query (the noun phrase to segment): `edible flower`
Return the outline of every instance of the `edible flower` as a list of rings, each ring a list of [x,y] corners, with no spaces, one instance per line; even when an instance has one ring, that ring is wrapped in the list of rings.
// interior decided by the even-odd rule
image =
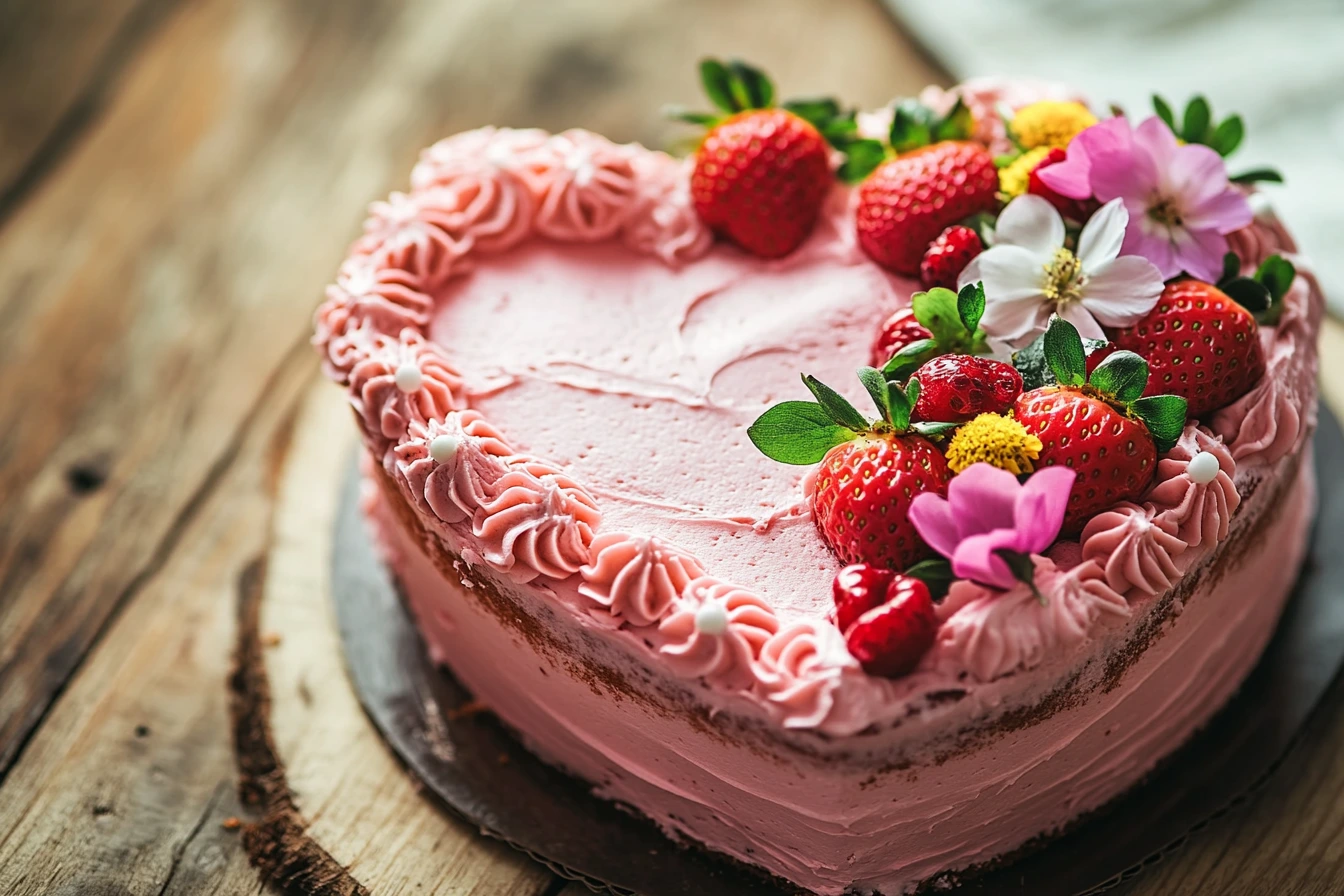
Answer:
[[[1014,115],[1009,128],[1017,142],[1025,149],[1045,147],[1066,147],[1076,135],[1097,123],[1097,119],[1084,104],[1074,101],[1042,100],[1018,109]]]
[[[1168,125],[1156,116],[1146,119],[1135,128],[1121,115],[1084,130],[1069,144],[1065,161],[1042,169],[1038,175],[1047,186],[1066,197],[1078,199],[1093,197],[1104,203],[1120,199],[1129,213],[1121,253],[1148,258],[1166,279],[1185,272],[1201,280],[1216,281],[1227,246],[1226,235],[1249,225],[1254,215],[1244,194],[1229,180],[1223,158],[1211,147],[1197,144],[1180,144]]]
[[[959,578],[968,579],[990,587],[1008,590],[1021,580],[1034,588],[1032,555],[1045,550],[1056,540],[1061,529],[1076,473],[1064,466],[1049,466],[1037,471],[1022,483],[1013,474],[985,463],[974,464],[950,481],[946,499],[930,492],[917,495],[908,513],[915,528],[928,545],[951,561],[952,571]]]
[[[983,462],[1016,475],[1031,473],[1043,447],[1039,438],[1031,433],[1019,422],[1011,417],[993,413],[982,413],[958,428],[950,440],[945,453],[949,468],[955,473],[960,473],[974,464]]]
[[[959,277],[959,285],[983,281],[987,304],[980,325],[991,336],[1017,349],[1031,342],[1055,313],[1076,327],[1084,338],[1105,339],[1101,326],[1122,327],[1133,325],[1154,307],[1165,285],[1158,269],[1147,259],[1133,255],[1119,255],[1130,216],[1122,200],[1107,202],[1083,227],[1075,252],[1066,246],[1066,227],[1060,214],[1046,199],[1033,195],[1023,195],[1009,203],[998,219],[994,245],[971,261]]]

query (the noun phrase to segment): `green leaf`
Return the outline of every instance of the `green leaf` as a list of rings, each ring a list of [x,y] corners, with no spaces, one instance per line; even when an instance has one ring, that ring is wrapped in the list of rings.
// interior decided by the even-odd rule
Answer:
[[[768,108],[773,104],[774,94],[773,85],[761,70],[739,60],[729,62],[730,88],[741,109],[755,109]]]
[[[971,135],[974,123],[971,111],[965,104],[959,95],[952,108],[940,119],[934,125],[932,131],[933,141],[967,139]]]
[[[1013,354],[1011,362],[1023,377],[1025,391],[1056,384],[1057,381],[1045,358],[1044,341],[1044,333],[1031,343]],[[1106,340],[1084,339],[1083,342],[1086,355],[1106,346]]]
[[[982,282],[978,281],[964,286],[957,295],[957,308],[959,318],[965,330],[969,334],[975,332],[983,315],[986,304],[985,294]]]
[[[1247,310],[1257,314],[1269,309],[1272,299],[1270,292],[1265,285],[1250,277],[1238,276],[1219,284],[1219,288],[1227,295]]]
[[[950,563],[946,558],[937,557],[923,560],[905,569],[904,575],[919,579],[926,585],[934,602],[941,601],[946,595],[952,583],[956,578],[952,571]]]
[[[1268,291],[1272,301],[1277,302],[1288,292],[1295,278],[1296,274],[1294,265],[1282,256],[1275,254],[1265,259],[1254,274],[1255,280],[1263,284]]]
[[[1044,350],[1045,358],[1058,383],[1077,387],[1086,383],[1086,358],[1083,344],[1077,329],[1071,324],[1057,316],[1052,318],[1044,336]]]
[[[1159,395],[1140,398],[1131,403],[1130,410],[1144,423],[1152,437],[1160,454],[1169,451],[1181,436],[1185,426],[1187,414],[1187,402],[1185,398],[1173,395]]]
[[[1227,157],[1240,145],[1244,137],[1244,123],[1240,116],[1235,114],[1223,120],[1215,129],[1207,144],[1222,156]]]
[[[904,393],[912,409],[917,402],[922,389],[922,385],[917,377],[912,377],[906,385],[904,389]]]
[[[1181,132],[1180,136],[1189,143],[1206,143],[1211,119],[1211,109],[1206,99],[1201,96],[1196,96],[1190,100],[1185,109]]]
[[[831,448],[855,438],[852,431],[833,423],[825,410],[819,404],[803,401],[788,401],[771,407],[747,429],[750,440],[765,456],[782,463],[797,465],[808,465],[820,462]]]
[[[948,434],[963,424],[959,422],[941,422],[921,421],[910,425],[910,429],[921,435],[934,438]]]
[[[932,141],[932,126],[931,115],[928,108],[914,101],[905,101],[895,109],[888,141],[894,150],[899,153],[927,145]]]
[[[885,160],[885,148],[880,141],[863,139],[850,142],[842,148],[847,156],[836,173],[845,183],[856,183],[861,181]]]
[[[1177,129],[1171,107],[1161,96],[1154,94],[1152,97],[1153,106],[1159,118],[1166,123],[1169,128],[1175,133]]]
[[[1149,379],[1149,368],[1147,362],[1140,356],[1132,352],[1123,350],[1115,352],[1103,360],[1092,373],[1089,382],[1093,387],[1123,403],[1127,404],[1141,397]]]
[[[1218,282],[1220,284],[1230,281],[1240,275],[1241,263],[1239,258],[1235,252],[1227,252],[1223,258],[1223,263],[1222,274]]]
[[[731,85],[732,80],[728,70],[718,59],[706,58],[699,63],[701,82],[706,94],[714,105],[726,112],[732,113],[742,110],[734,97]]]
[[[1277,183],[1284,183],[1283,176],[1277,170],[1269,168],[1256,168],[1230,177],[1229,181],[1240,184],[1248,184],[1260,182]]]
[[[663,116],[669,119],[707,127],[716,124],[723,119],[720,114],[709,112],[701,112],[690,110],[680,106],[668,105],[663,108]]]
[[[915,383],[913,395],[900,387],[899,383],[892,382],[888,384],[888,403],[891,413],[890,421],[896,432],[903,432],[909,427],[909,420],[919,388]]]
[[[877,409],[881,419],[891,422],[891,408],[889,402],[887,381],[882,372],[875,368],[865,366],[858,369],[857,374]]]
[[[923,339],[910,343],[897,352],[881,369],[887,380],[904,381],[916,370],[938,353],[938,345],[935,339]]]
[[[803,382],[835,423],[855,431],[861,432],[869,429],[869,422],[841,395],[812,376],[804,374]]]
[[[968,334],[959,315],[957,294],[946,288],[936,287],[925,292],[915,293],[912,297],[912,306],[916,319],[928,330],[944,349],[950,349],[955,345],[965,342]]]
[[[781,104],[782,108],[806,120],[825,134],[826,129],[832,121],[843,116],[839,105],[833,98],[792,99]]]

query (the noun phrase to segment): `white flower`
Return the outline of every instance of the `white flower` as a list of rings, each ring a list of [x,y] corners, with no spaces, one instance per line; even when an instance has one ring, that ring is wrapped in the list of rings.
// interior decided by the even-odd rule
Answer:
[[[1141,256],[1119,256],[1129,217],[1122,200],[1114,200],[1101,207],[1081,230],[1076,254],[1065,246],[1065,224],[1056,209],[1043,198],[1028,194],[1010,201],[997,220],[995,244],[973,260],[962,273],[958,286],[982,280],[987,302],[981,325],[990,337],[1019,349],[1032,341],[1055,313],[1075,326],[1084,338],[1105,339],[1101,326],[1124,327],[1136,323],[1154,307],[1164,288],[1163,279],[1157,267]]]

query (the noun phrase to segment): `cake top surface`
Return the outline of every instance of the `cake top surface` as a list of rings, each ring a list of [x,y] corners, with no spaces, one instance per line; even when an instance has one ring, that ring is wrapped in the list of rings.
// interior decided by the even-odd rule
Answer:
[[[1247,477],[1268,475],[1310,430],[1319,293],[1272,212],[1225,170],[1238,125],[1216,124],[1193,102],[1180,129],[1169,112],[1141,120],[1102,118],[1061,86],[981,81],[859,116],[824,103],[779,107],[754,69],[706,65],[706,85],[725,110],[691,161],[574,130],[560,134],[488,128],[456,135],[426,150],[405,192],[378,203],[318,314],[316,339],[329,375],[348,387],[369,448],[407,498],[469,564],[548,593],[584,621],[710,688],[758,703],[788,726],[851,734],[954,682],[995,683],[1075,650],[1164,590],[1227,535]]]

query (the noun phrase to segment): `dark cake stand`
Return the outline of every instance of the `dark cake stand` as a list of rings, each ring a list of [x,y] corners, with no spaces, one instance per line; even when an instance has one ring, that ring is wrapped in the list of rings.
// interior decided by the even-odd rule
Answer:
[[[378,560],[357,508],[358,478],[352,463],[336,525],[333,558],[333,590],[350,676],[364,708],[398,757],[448,808],[485,832],[509,843],[566,877],[583,881],[595,890],[656,896],[746,896],[797,892],[795,888],[726,858],[671,842],[652,824],[592,795],[585,784],[533,758],[489,713],[454,713],[472,698],[452,676],[431,664],[388,574]],[[1193,832],[1241,801],[1268,778],[1290,748],[1344,661],[1344,482],[1332,472],[1344,466],[1344,437],[1335,418],[1323,409],[1315,443],[1321,503],[1307,561],[1273,640],[1240,691],[1207,727],[1145,782],[1064,834],[1007,865],[982,871],[962,882],[956,892],[970,894],[1025,893],[1046,896],[1092,893],[1113,887],[1176,848]]]

